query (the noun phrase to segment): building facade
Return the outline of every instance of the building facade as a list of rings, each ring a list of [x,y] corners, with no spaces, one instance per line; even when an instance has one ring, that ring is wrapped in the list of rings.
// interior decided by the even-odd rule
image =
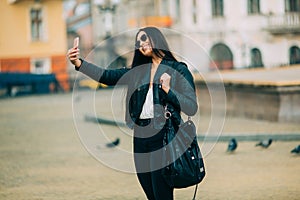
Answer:
[[[0,21],[2,25],[0,39],[0,72],[15,72],[39,74],[47,74],[51,73],[55,74],[56,78],[59,82],[63,90],[68,91],[69,87],[66,58],[67,41],[66,34],[66,26],[63,14],[63,0],[2,0],[0,3],[1,14]]]
[[[180,8],[179,20],[175,27],[184,30],[201,44],[208,51],[209,59],[206,63],[210,69],[216,68],[221,69],[231,69],[259,67],[263,67],[267,68],[281,66],[291,65],[300,63],[300,0],[205,0],[201,1],[193,0],[177,1]]]
[[[94,41],[98,41],[104,38],[105,33],[114,34],[147,25],[153,25],[165,28],[171,28],[174,32],[169,32],[168,39],[179,54],[188,55],[188,59],[198,68],[205,71],[216,69],[228,69],[251,68],[262,67],[269,68],[296,64],[300,64],[300,0],[147,0],[143,1],[133,0],[124,0],[122,1],[100,1],[103,2],[114,3],[114,8],[109,16],[104,8],[100,13],[94,4]],[[193,46],[190,41],[195,41]]]

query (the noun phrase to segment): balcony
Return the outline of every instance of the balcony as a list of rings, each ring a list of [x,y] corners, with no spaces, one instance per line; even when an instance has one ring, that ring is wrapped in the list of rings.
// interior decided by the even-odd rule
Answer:
[[[282,15],[269,15],[268,18],[268,22],[266,30],[273,34],[291,34],[300,33],[300,13],[296,12],[289,12],[291,13],[286,13]]]

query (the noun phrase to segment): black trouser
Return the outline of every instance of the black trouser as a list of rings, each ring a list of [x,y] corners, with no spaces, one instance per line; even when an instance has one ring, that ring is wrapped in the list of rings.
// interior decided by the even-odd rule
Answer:
[[[138,179],[146,195],[149,200],[173,200],[173,193],[174,189],[172,188],[166,183],[161,174],[162,157],[161,150],[163,146],[164,129],[160,130],[154,129],[151,125],[145,126],[139,126],[135,127],[134,132],[134,157],[136,170]],[[141,120],[141,122],[147,122],[147,120]]]

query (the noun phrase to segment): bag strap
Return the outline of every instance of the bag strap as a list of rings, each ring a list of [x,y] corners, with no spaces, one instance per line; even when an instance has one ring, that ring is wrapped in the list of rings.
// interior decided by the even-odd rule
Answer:
[[[165,119],[169,119],[172,115],[172,113],[168,110],[167,106],[169,105],[167,103],[164,108],[164,115]]]
[[[198,187],[198,183],[195,187],[194,195],[192,200],[196,200],[196,196]]]
[[[172,116],[171,112],[167,109],[168,104],[166,104],[165,108],[164,106],[165,111],[164,116],[167,120],[168,119]],[[192,200],[196,200],[196,196],[198,187],[198,183],[195,187],[193,198]],[[188,116],[188,121],[191,121],[191,116]]]
[[[169,119],[172,115],[172,114],[168,109],[168,104],[166,104],[164,108],[164,115],[165,119]],[[192,119],[192,118],[189,114],[188,116],[188,121],[191,121]]]

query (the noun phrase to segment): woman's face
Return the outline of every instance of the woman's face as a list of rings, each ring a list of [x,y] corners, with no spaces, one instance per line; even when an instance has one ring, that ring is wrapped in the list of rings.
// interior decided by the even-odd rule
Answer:
[[[147,32],[141,31],[140,31],[137,36],[136,47],[137,48],[138,48],[141,53],[145,56],[152,57],[152,53],[153,53],[151,44],[150,43],[150,39],[146,33]]]

